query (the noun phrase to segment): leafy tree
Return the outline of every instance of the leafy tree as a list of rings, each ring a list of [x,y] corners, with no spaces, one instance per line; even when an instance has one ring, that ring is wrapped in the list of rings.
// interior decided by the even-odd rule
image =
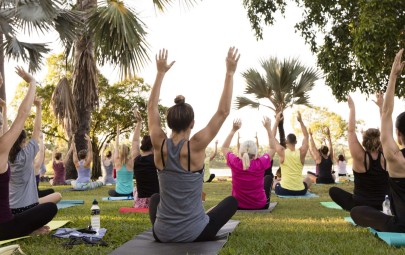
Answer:
[[[287,108],[293,105],[305,105],[310,106],[308,92],[313,88],[314,84],[320,77],[319,73],[314,69],[305,67],[296,59],[292,59],[281,61],[276,58],[268,58],[270,59],[261,61],[261,66],[264,72],[264,76],[257,70],[252,68],[242,73],[246,83],[245,94],[253,96],[254,100],[246,97],[238,96],[236,99],[236,107],[239,109],[248,106],[253,108],[266,107],[272,110],[276,113],[282,112]],[[285,134],[283,126],[283,119],[279,124],[280,144],[285,145]],[[270,105],[266,104],[269,100]]]
[[[405,1],[389,0],[361,0],[357,1],[337,0],[297,0],[289,2],[294,2],[303,9],[303,20],[297,23],[295,27],[311,47],[311,51],[317,55],[319,67],[324,71],[326,83],[332,90],[333,95],[340,101],[345,100],[348,93],[358,89],[363,93],[370,95],[378,91],[386,89],[392,61],[398,49],[405,47]],[[244,0],[243,3],[246,8],[252,26],[258,39],[262,39],[262,24],[271,25],[275,22],[274,14],[278,12],[285,14],[285,8],[289,1],[285,0],[256,1],[250,0]],[[396,96],[405,97],[405,78],[401,77],[397,82],[403,86],[396,86]]]

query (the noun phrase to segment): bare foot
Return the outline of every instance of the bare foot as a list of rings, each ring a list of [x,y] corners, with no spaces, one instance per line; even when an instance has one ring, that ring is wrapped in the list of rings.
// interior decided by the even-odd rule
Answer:
[[[31,235],[44,235],[50,233],[50,229],[49,226],[44,226],[40,228],[31,233]]]

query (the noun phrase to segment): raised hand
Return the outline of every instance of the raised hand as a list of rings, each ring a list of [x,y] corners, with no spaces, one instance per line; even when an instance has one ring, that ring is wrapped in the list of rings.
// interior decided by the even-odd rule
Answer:
[[[312,132],[311,128],[308,128],[308,132],[311,137],[313,133]]]
[[[328,137],[330,137],[330,131],[329,127],[325,127],[325,132]]]
[[[380,109],[382,108],[384,101],[384,93],[382,92],[377,92],[376,95],[376,100],[372,100]]]
[[[19,66],[14,69],[16,69],[16,73],[27,82],[35,81],[35,78],[30,74],[25,71],[22,67]]]
[[[283,113],[281,112],[279,112],[276,114],[275,121],[278,123],[282,120],[284,119]]]
[[[239,58],[240,58],[240,54],[238,54],[238,49],[237,49],[234,47],[230,47],[226,58],[226,63],[227,73],[232,75],[235,73]]]
[[[354,103],[350,95],[347,97],[347,100],[349,108],[354,108]]]
[[[41,105],[41,98],[39,97],[35,97],[34,102],[33,102],[36,107],[40,107]]]
[[[269,119],[266,115],[265,117],[264,115],[262,123],[266,130],[269,130],[267,131],[271,130],[271,122],[270,117]],[[256,134],[256,139],[257,137],[257,132]]]
[[[393,63],[391,71],[391,75],[397,75],[395,76],[401,75],[401,73],[405,65],[405,61],[400,62],[402,61],[401,60],[403,52],[404,49],[401,49],[396,55]]]
[[[85,134],[85,139],[86,141],[90,141],[91,140],[88,134]]]
[[[134,115],[135,119],[138,123],[143,121],[142,120],[140,113],[137,109],[134,109]]]
[[[302,121],[302,117],[300,112],[298,110],[297,113],[297,121],[301,123]]]
[[[241,120],[239,119],[235,119],[233,122],[233,130],[236,131],[240,129],[242,124]]]
[[[176,61],[173,61],[169,64],[167,64],[168,52],[168,50],[166,49],[161,49],[160,51],[159,49],[159,54],[156,55],[156,60],[157,68],[158,72],[165,73],[172,67],[175,62]]]
[[[2,99],[0,97],[0,107],[2,108],[6,107],[6,102]],[[1,87],[1,86],[0,85],[0,87]]]

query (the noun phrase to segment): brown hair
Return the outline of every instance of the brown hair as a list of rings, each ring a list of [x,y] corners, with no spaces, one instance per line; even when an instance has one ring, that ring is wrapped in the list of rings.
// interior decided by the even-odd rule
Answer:
[[[151,150],[153,146],[152,145],[151,139],[149,135],[145,135],[142,140],[141,143],[140,149],[145,152],[145,151],[149,151]]]
[[[179,95],[174,99],[175,105],[171,107],[167,110],[167,123],[170,129],[171,129],[176,132],[179,132],[187,130],[187,129],[190,125],[194,119],[194,113],[193,109],[190,104],[185,103],[185,97],[181,95]]]
[[[290,144],[295,145],[297,142],[296,136],[293,134],[288,134],[286,138],[287,142]]]
[[[79,151],[78,154],[78,159],[81,160],[85,159],[87,155],[87,150],[85,149],[83,149]]]
[[[374,128],[370,128],[364,132],[363,133],[363,139],[362,144],[366,150],[367,151],[372,151],[379,150],[381,149],[380,132],[378,129]]]
[[[21,150],[22,149],[21,145],[26,138],[27,138],[27,134],[25,130],[22,130],[19,136],[13,145],[9,153],[9,154],[8,158],[11,163],[15,163],[14,162],[18,154]]]
[[[329,148],[327,146],[323,145],[322,145],[320,149],[320,152],[325,155],[328,154],[329,150]]]
[[[62,153],[58,152],[56,153],[55,154],[55,158],[56,160],[60,160],[62,156]]]
[[[403,135],[405,135],[405,112],[403,112],[397,116],[395,123],[395,128]]]

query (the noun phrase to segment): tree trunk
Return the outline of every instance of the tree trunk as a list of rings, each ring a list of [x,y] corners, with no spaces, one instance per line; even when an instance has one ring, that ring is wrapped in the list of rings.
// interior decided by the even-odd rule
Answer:
[[[96,64],[94,57],[94,44],[92,34],[88,31],[84,31],[83,35],[79,40],[75,42],[74,68],[73,79],[73,96],[75,103],[77,118],[78,123],[73,123],[73,132],[75,136],[75,140],[77,152],[84,149],[87,149],[87,144],[85,138],[85,134],[90,134],[90,128],[91,114],[94,107],[97,103],[95,99],[98,92],[94,90],[97,86],[96,69],[97,71]],[[97,3],[97,0],[77,0],[77,6],[80,11],[87,12],[91,9],[96,7]],[[73,175],[78,173],[72,173],[72,168],[68,167],[66,175]],[[86,23],[88,18],[85,14],[82,21]]]
[[[280,141],[280,145],[284,147],[285,149],[286,145],[286,139],[283,123],[284,123],[284,119],[283,119],[279,122],[278,126]]]
[[[99,154],[100,154],[99,149],[97,145],[97,140],[93,138],[93,142],[92,140],[93,146],[93,157],[92,174],[92,178],[93,180],[98,179],[101,175],[102,177],[101,164],[101,160]]]
[[[77,177],[78,177],[76,168],[73,162],[72,152],[71,154],[66,156],[68,156],[68,160],[66,166],[65,165],[66,171],[65,176],[66,180],[71,179],[77,179]],[[68,148],[70,148],[72,140],[71,139],[68,143]]]

